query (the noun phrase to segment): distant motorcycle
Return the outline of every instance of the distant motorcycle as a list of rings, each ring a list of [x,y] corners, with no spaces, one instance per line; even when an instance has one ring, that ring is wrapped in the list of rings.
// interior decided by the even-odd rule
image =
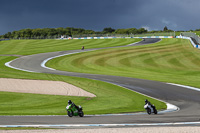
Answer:
[[[83,45],[81,50],[84,50],[84,46]]]
[[[151,105],[147,103],[147,104],[144,105],[144,107],[149,115],[152,113],[157,114],[157,111],[155,106],[153,105]]]
[[[82,107],[80,105],[78,106],[79,110],[72,104],[70,106],[69,104],[66,108],[67,112],[69,117],[76,116],[78,116],[83,117],[84,115],[83,110],[82,112]]]

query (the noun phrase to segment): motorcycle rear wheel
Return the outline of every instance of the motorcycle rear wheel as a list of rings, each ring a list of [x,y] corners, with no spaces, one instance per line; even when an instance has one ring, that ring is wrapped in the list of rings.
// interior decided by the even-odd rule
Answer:
[[[155,108],[154,113],[155,114],[157,114],[157,110]]]
[[[79,114],[80,117],[83,117],[84,115],[83,111],[80,111]]]

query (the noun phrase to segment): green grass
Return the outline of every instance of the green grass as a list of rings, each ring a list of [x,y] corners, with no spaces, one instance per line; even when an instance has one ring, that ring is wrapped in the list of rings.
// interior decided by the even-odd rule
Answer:
[[[85,46],[85,49],[94,48],[109,47],[116,46],[120,46],[130,44],[142,40],[140,39],[93,39],[69,40],[57,40],[45,39],[43,40],[16,40],[4,41],[0,41],[0,54],[9,54],[24,55],[28,55],[42,53],[58,51],[70,50],[81,49],[82,46]]]
[[[90,98],[86,97],[64,96],[50,95],[32,94],[20,93],[4,92],[0,92],[0,115],[66,115],[65,108],[69,99],[70,99],[74,102],[83,106],[84,112],[86,114],[97,114],[114,113],[133,112],[144,111],[143,106],[144,101],[147,97],[138,94],[132,91],[125,89],[124,88],[107,83],[99,81],[82,78],[62,76],[60,75],[45,74],[31,73],[19,71],[9,68],[5,67],[3,64],[8,61],[15,57],[0,57],[0,62],[1,60],[0,67],[0,77],[9,78],[37,79],[44,80],[50,80],[67,82],[72,84],[96,95],[98,97]],[[154,104],[158,106],[158,109],[162,109],[167,108],[165,104],[156,100],[150,99]]]
[[[95,114],[116,113],[133,112],[144,111],[143,107],[144,101],[147,97],[121,87],[117,86],[107,83],[99,81],[81,78],[74,77],[70,77],[58,75],[37,73],[32,73],[15,70],[11,68],[4,66],[5,63],[18,57],[0,56],[0,77],[3,78],[31,79],[59,81],[67,82],[83,89],[89,92],[93,93],[98,97],[92,98],[85,97],[65,96],[48,95],[34,94],[18,93],[4,92],[0,92],[0,115],[66,115],[65,108],[69,99],[70,99],[77,104],[82,106],[85,114]],[[4,47],[6,51],[1,50],[6,54],[30,54],[42,52],[49,52],[50,50],[45,51],[45,42],[43,45],[43,40],[36,40],[40,47],[34,50],[30,53],[26,53],[26,48],[19,48],[18,40],[13,41],[6,43],[0,44],[0,49]],[[163,109],[167,106],[162,102],[149,98],[148,99],[156,105],[158,109]],[[20,40],[21,43],[26,44],[26,47],[30,46],[29,41],[36,41],[34,40]],[[15,45],[15,42],[17,46],[14,50],[10,45]],[[60,41],[59,39],[54,41]],[[108,43],[106,46],[110,46]],[[79,47],[78,45],[73,47]],[[118,43],[114,45],[119,45]],[[36,47],[35,45],[31,47]],[[55,48],[54,50],[59,50]]]
[[[196,33],[196,35],[200,36],[200,31],[194,31],[192,32]]]
[[[61,57],[51,60],[47,64],[47,66],[60,70],[67,71],[79,72],[84,73],[91,73],[108,75],[112,75],[145,79],[167,82],[175,83],[192,86],[199,87],[200,78],[198,78],[200,75],[200,53],[199,49],[194,49],[188,40],[178,39],[163,39],[159,43],[148,45],[134,47],[118,48],[103,50],[94,51],[86,53],[81,53],[74,55],[70,55]]]

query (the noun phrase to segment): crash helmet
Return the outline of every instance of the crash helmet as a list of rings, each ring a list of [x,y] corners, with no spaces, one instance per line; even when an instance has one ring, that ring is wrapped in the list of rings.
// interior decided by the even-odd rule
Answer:
[[[145,103],[148,103],[148,100],[146,98]]]
[[[70,100],[68,100],[68,104],[72,104],[72,101]]]

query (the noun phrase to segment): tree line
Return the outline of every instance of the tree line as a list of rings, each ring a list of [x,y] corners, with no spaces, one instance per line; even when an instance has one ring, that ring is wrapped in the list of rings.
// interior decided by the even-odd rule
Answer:
[[[110,27],[105,28],[101,31],[85,30],[87,29],[79,28],[70,27],[62,28],[64,27],[56,28],[43,28],[29,29],[31,28],[26,29],[22,29],[17,31],[9,32],[3,35],[0,35],[0,38],[3,39],[9,38],[10,39],[44,39],[59,38],[62,36],[67,37],[71,37],[79,35],[81,36],[84,35],[92,36],[93,35],[112,34],[122,34],[131,35],[149,33],[161,33],[166,32],[164,33],[174,32],[174,31],[167,28],[167,26],[166,26],[162,29],[164,30],[154,31],[148,31],[147,29],[143,28],[138,28],[140,29],[135,28],[119,29],[114,29]],[[198,31],[200,31],[200,29],[195,30]]]
[[[100,31],[86,30],[82,28],[77,28],[69,27],[65,28],[59,27],[61,28],[45,28],[29,29],[24,29],[17,31],[9,32],[5,34],[0,36],[0,38],[4,38],[17,39],[24,38],[31,39],[29,38],[37,39],[42,38],[40,39],[49,38],[58,38],[62,36],[69,37],[73,37],[73,35],[93,34],[140,34],[149,32],[146,29],[142,28],[138,29],[134,28],[122,29],[114,29],[110,27],[102,29],[104,30],[102,31]]]

